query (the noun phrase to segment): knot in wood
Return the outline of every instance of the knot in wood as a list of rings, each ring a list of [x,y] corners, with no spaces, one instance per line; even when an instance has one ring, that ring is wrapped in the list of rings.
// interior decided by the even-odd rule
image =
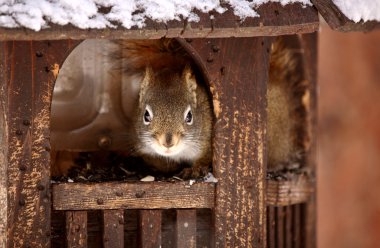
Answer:
[[[142,192],[138,192],[135,194],[136,198],[142,198],[145,194],[147,192],[143,191]]]

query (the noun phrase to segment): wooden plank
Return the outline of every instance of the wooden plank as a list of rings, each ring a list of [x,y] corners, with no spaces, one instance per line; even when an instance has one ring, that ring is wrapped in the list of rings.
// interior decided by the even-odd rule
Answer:
[[[2,43],[2,51],[1,72],[2,76],[1,87],[7,95],[4,112],[7,117],[6,132],[8,136],[7,142],[8,151],[5,165],[7,169],[5,176],[7,180],[7,206],[4,210],[7,214],[7,232],[8,246],[15,247],[29,246],[34,247],[48,247],[50,243],[50,184],[49,127],[49,113],[52,87],[57,71],[50,70],[54,64],[61,63],[70,50],[67,41],[51,42],[30,42],[8,42]],[[39,56],[47,53],[55,51],[48,56]],[[51,45],[56,43],[56,47]]]
[[[203,37],[213,38],[222,37],[236,37],[269,36],[313,32],[318,30],[318,14],[314,7],[309,6],[305,7],[300,4],[291,4],[283,6],[279,3],[268,3],[259,7],[257,11],[261,17],[251,18],[247,18],[243,20],[233,14],[231,8],[223,14],[213,13],[205,14],[199,13],[200,19],[199,23],[190,23],[185,20],[177,21],[171,21],[166,24],[153,22],[148,20],[145,27],[142,29],[135,28],[127,29],[120,27],[113,29],[100,29],[82,30],[69,25],[61,26],[50,24],[51,28],[46,29],[36,32],[26,29],[12,29],[0,28],[0,40],[28,40],[32,39],[37,40],[74,39],[103,38],[112,39],[148,39],[166,37],[202,38]]]
[[[103,242],[104,248],[123,248],[124,246],[124,211],[122,210],[104,210],[103,213]]]
[[[3,209],[0,212],[0,247],[7,247],[7,225],[8,221],[7,216],[8,214],[6,210],[8,209],[7,189],[8,181],[7,177],[8,151],[8,131],[6,122],[7,118],[7,114],[6,110],[7,108],[8,96],[5,91],[6,87],[4,86],[5,82],[8,82],[8,75],[4,72],[6,72],[7,63],[6,48],[7,47],[6,42],[0,42],[0,107],[0,167],[0,209]]]
[[[301,236],[301,230],[303,229],[301,226],[301,217],[300,204],[298,204],[292,206],[293,216],[293,243],[292,247],[296,248],[300,248],[302,243]]]
[[[270,248],[276,248],[276,233],[275,226],[276,228],[275,211],[275,207],[271,206],[268,206],[267,209],[267,247]]]
[[[161,247],[161,229],[162,211],[160,210],[141,210],[140,213],[140,247],[145,248],[154,248]]]
[[[294,175],[291,179],[283,180],[267,180],[267,205],[276,206],[284,206],[306,202],[310,199],[315,190],[314,185],[306,175]]]
[[[270,38],[254,38],[204,39],[195,39],[188,46],[191,53],[205,73],[209,81],[210,90],[213,95],[214,110],[216,118],[214,129],[214,145],[213,163],[215,176],[219,179],[216,190],[215,217],[215,247],[263,247],[266,242],[266,227],[265,180],[266,174],[265,169],[266,157],[266,85],[268,77],[268,57],[270,49]]]
[[[292,240],[294,233],[293,235],[292,223],[293,225],[292,218],[293,215],[292,210],[292,206],[286,206],[284,207],[285,217],[285,247],[287,248],[291,248],[293,247]]]
[[[284,218],[285,216],[284,207],[277,207],[275,208],[276,218],[276,247],[280,247],[279,248],[285,247],[285,241],[284,232],[285,234],[284,225]]]
[[[366,22],[362,21],[356,23],[345,16],[335,4],[332,0],[311,0],[311,1],[332,29],[345,32],[354,31],[366,31],[366,32],[380,28],[380,22],[374,21],[370,21]]]
[[[188,210],[178,210],[176,211],[177,215],[176,226],[176,242],[177,248],[196,248],[196,230],[197,226],[196,224],[197,220],[196,211],[195,209],[192,209]]]
[[[66,214],[66,237],[67,247],[83,248],[87,248],[87,212],[85,211],[67,211]]]
[[[132,183],[126,182],[122,183],[118,182],[112,182],[108,183],[87,184],[75,183],[54,184],[52,187],[53,195],[53,208],[57,210],[71,210],[106,209],[147,209],[170,208],[214,208],[214,197],[215,185],[211,183],[196,183],[190,186],[187,182],[180,182],[172,183],[162,182],[146,183],[140,182]]]

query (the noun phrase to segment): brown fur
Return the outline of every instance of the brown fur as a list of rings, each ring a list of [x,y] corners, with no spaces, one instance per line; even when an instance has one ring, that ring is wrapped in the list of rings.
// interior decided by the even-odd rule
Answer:
[[[144,40],[131,42],[127,41],[121,42],[122,55],[126,62],[125,72],[131,74],[142,74],[143,78],[140,85],[140,91],[133,118],[134,148],[136,154],[142,157],[146,163],[161,172],[173,172],[178,170],[182,164],[189,164],[190,168],[184,168],[180,174],[183,178],[198,177],[205,175],[210,168],[212,155],[211,148],[212,118],[212,108],[208,94],[204,86],[200,83],[200,79],[195,75],[189,58],[183,49],[173,40],[163,39],[154,41]],[[187,153],[196,148],[200,150],[201,155],[194,159],[173,159],[156,154],[149,153],[144,150],[148,143],[144,140],[144,136],[153,136],[158,144],[165,144],[164,138],[166,134],[171,134],[174,141],[192,139],[185,152]],[[153,121],[148,125],[143,124],[143,117],[148,104],[153,109]],[[184,112],[189,105],[194,116],[192,125],[184,124]]]
[[[268,136],[268,171],[274,171],[288,167],[298,167],[304,153],[304,140],[307,139],[305,131],[305,109],[302,103],[302,97],[306,92],[306,86],[303,80],[301,60],[294,49],[286,47],[282,39],[278,38],[273,44],[271,53],[270,64],[269,79],[267,95],[268,99],[268,128],[267,132]]]

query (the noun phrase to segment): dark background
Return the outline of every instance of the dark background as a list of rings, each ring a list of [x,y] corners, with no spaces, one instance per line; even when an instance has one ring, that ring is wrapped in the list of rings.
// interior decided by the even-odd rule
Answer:
[[[355,248],[380,247],[380,31],[365,34],[361,33],[341,33],[332,31],[326,25],[322,25],[319,40],[319,97],[318,174],[318,207],[318,247],[325,248],[334,247]]]

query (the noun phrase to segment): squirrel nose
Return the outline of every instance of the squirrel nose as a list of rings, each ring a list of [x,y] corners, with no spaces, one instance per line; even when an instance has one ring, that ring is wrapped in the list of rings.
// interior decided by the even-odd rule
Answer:
[[[168,133],[167,133],[160,135],[158,139],[160,144],[165,147],[168,148],[170,148],[176,145],[179,141],[179,136],[174,134],[170,132]]]
[[[171,133],[166,133],[165,136],[165,141],[163,145],[168,148],[172,147],[174,145],[173,140],[173,134]]]

